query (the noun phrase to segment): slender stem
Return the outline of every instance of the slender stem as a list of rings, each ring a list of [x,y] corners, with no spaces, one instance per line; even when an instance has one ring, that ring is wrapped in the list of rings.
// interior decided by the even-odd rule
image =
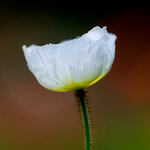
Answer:
[[[87,109],[86,105],[85,96],[85,92],[82,88],[81,90],[77,90],[76,93],[76,97],[78,98],[81,110],[83,122],[85,135],[85,150],[91,150],[91,142],[90,127],[89,118]]]

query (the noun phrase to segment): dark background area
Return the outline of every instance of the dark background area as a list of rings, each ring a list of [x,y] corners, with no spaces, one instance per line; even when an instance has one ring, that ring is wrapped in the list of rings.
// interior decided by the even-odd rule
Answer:
[[[12,0],[8,0],[6,1],[2,1],[0,7],[2,11],[11,12],[18,12],[22,13],[27,12],[31,12],[44,13],[44,12],[48,13],[65,14],[71,17],[72,16],[80,19],[84,21],[89,19],[95,20],[93,19],[103,17],[106,15],[120,12],[128,10],[137,9],[145,9],[149,10],[149,6],[148,1],[128,1],[130,0],[124,1],[115,1],[117,0],[111,1],[99,1],[95,0],[91,1],[64,1],[52,0],[54,1],[48,0],[16,0],[10,1]]]

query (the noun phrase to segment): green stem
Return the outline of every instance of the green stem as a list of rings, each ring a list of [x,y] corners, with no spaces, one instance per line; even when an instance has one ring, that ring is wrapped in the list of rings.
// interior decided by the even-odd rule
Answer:
[[[87,109],[86,105],[85,96],[85,92],[82,88],[81,90],[77,90],[76,93],[77,98],[78,98],[81,110],[83,122],[85,135],[85,150],[91,150],[91,142],[90,127],[89,118]]]

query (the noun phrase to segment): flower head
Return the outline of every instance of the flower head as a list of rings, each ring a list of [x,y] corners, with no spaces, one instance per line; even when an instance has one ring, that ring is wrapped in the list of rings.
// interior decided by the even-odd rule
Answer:
[[[23,49],[28,66],[30,70],[42,86],[50,90],[63,92],[68,91],[72,91],[80,89],[85,88],[95,83],[107,74],[111,67],[114,60],[115,54],[115,44],[116,36],[113,34],[107,32],[106,27],[101,28],[97,26],[93,28],[87,33],[86,33],[80,37],[57,44],[49,44],[42,46],[31,45],[30,47],[23,46]]]

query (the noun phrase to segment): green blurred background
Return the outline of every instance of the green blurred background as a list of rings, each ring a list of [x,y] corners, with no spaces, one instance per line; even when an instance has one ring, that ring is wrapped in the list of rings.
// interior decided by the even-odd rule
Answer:
[[[91,113],[93,125],[93,143],[95,150],[150,150],[150,55],[150,10],[148,4],[144,4],[144,1],[131,5],[131,3],[116,2],[88,1],[84,2],[72,1],[68,2],[64,1],[48,1],[44,0],[12,1],[6,1],[0,4],[0,150],[83,150],[83,131],[79,114],[73,92],[60,93],[49,91],[41,87],[27,68],[26,62],[21,48],[24,44],[28,45],[32,44],[43,45],[49,43],[55,43],[81,35],[97,25],[101,26],[107,26],[108,31],[117,34],[116,51],[116,58],[110,73],[102,80],[94,85],[86,89],[90,100]]]

